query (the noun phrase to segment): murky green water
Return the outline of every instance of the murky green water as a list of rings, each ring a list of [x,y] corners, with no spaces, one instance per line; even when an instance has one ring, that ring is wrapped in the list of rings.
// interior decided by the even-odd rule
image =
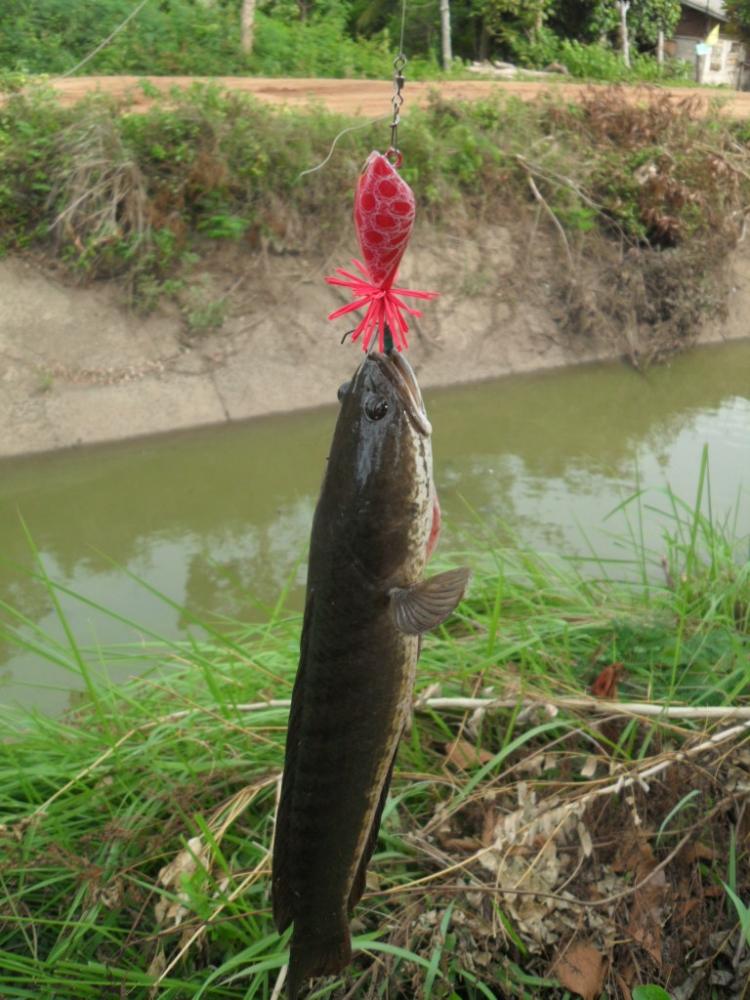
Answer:
[[[0,599],[26,615],[26,636],[36,627],[62,637],[48,594],[27,574],[32,560],[19,515],[23,518],[52,578],[158,633],[175,636],[187,626],[186,618],[124,572],[123,567],[175,601],[207,617],[257,618],[292,579],[291,604],[300,603],[309,528],[336,409],[254,421],[238,426],[0,464]],[[640,482],[654,488],[668,483],[687,500],[694,495],[702,446],[709,443],[713,509],[722,515],[739,505],[739,532],[750,528],[750,341],[694,352],[643,377],[617,364],[505,379],[486,384],[426,393],[434,430],[436,478],[444,512],[443,547],[460,542],[479,517],[485,526],[508,521],[527,543],[560,553],[585,552],[582,527],[604,555],[615,551],[602,518]],[[18,652],[0,633],[0,702],[20,702],[53,712],[64,706],[81,681],[30,653]],[[138,631],[68,599],[62,601],[80,643],[91,646],[139,639]],[[653,522],[646,529],[655,541],[662,527]],[[9,619],[0,604],[0,623]]]

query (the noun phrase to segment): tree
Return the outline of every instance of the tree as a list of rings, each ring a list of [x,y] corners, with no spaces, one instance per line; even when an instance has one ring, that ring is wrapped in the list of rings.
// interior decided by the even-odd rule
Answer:
[[[681,5],[679,0],[633,0],[631,18],[632,26],[640,44],[657,45],[660,31],[665,37],[671,35],[681,16]]]
[[[444,69],[448,69],[452,62],[452,46],[450,16],[450,5],[449,0],[440,0],[441,35],[442,49],[442,61]]]
[[[726,0],[725,5],[725,9],[731,23],[741,31],[746,34],[750,34],[750,0]]]
[[[627,17],[631,6],[631,0],[617,0],[617,4],[619,15],[619,27],[621,50],[623,61],[626,67],[630,68],[631,63],[630,58],[630,43]]]
[[[532,42],[537,40],[555,4],[555,0],[479,0],[478,5],[484,19],[484,24],[491,35],[511,45],[520,36],[524,36]]]
[[[641,47],[657,46],[660,31],[666,36],[671,35],[681,16],[681,5],[679,0],[629,0],[625,14],[629,44]],[[597,0],[591,7],[586,26],[589,37],[614,37],[615,33],[619,34],[622,45],[622,7],[626,0]],[[750,8],[750,0],[745,1]]]
[[[247,55],[251,54],[253,45],[254,27],[256,0],[242,0],[241,15],[241,45],[243,52]]]

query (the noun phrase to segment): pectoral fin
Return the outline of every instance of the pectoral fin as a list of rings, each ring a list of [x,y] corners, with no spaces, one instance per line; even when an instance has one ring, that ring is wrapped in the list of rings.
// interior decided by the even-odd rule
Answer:
[[[453,612],[465,593],[470,574],[467,567],[448,571],[421,582],[409,588],[395,588],[390,591],[392,615],[396,625],[403,632],[410,635],[418,635],[439,625]]]

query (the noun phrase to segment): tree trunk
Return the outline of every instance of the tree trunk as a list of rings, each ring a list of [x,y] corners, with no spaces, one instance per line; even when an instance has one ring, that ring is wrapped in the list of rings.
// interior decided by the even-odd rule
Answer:
[[[623,61],[626,67],[630,68],[631,64],[630,57],[630,46],[627,20],[627,16],[630,6],[630,0],[618,0],[618,4],[620,15],[620,38]]]
[[[241,46],[242,50],[245,55],[250,55],[253,47],[254,33],[254,20],[256,4],[256,0],[242,0],[241,15]]]
[[[538,40],[543,26],[543,10],[541,4],[536,11],[534,24],[532,41]]]
[[[484,18],[481,23],[481,27],[479,39],[478,59],[481,63],[488,59],[489,51],[489,35]]]
[[[661,27],[658,32],[657,41],[657,62],[659,66],[664,66],[665,50],[665,40],[664,31]]]
[[[442,60],[444,69],[448,69],[452,62],[452,48],[449,0],[440,0],[441,35],[442,45]]]

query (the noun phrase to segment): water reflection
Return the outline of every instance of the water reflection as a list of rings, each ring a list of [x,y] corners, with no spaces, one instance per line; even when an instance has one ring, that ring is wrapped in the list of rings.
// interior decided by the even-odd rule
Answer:
[[[22,515],[52,577],[160,634],[177,635],[189,626],[189,617],[158,600],[118,565],[199,615],[245,619],[260,616],[291,581],[290,601],[300,603],[309,528],[335,414],[332,409],[149,441],[0,464],[0,599],[48,632],[61,637],[47,593],[27,573],[32,561],[18,514]],[[750,342],[695,352],[643,377],[618,364],[511,378],[487,384],[426,393],[435,432],[436,475],[451,541],[456,542],[470,523],[469,505],[485,523],[509,522],[527,542],[560,552],[582,550],[581,525],[595,537],[604,515],[636,486],[636,468],[644,485],[670,484],[680,496],[693,497],[702,444],[710,443],[714,510],[726,511],[734,504],[750,465]],[[17,653],[0,631],[0,667],[4,672],[0,700],[19,700],[53,711],[64,696],[29,685],[77,688],[75,680],[32,655]],[[66,598],[63,602],[81,642],[92,645],[132,640],[138,633]],[[741,515],[747,525],[747,495]]]

